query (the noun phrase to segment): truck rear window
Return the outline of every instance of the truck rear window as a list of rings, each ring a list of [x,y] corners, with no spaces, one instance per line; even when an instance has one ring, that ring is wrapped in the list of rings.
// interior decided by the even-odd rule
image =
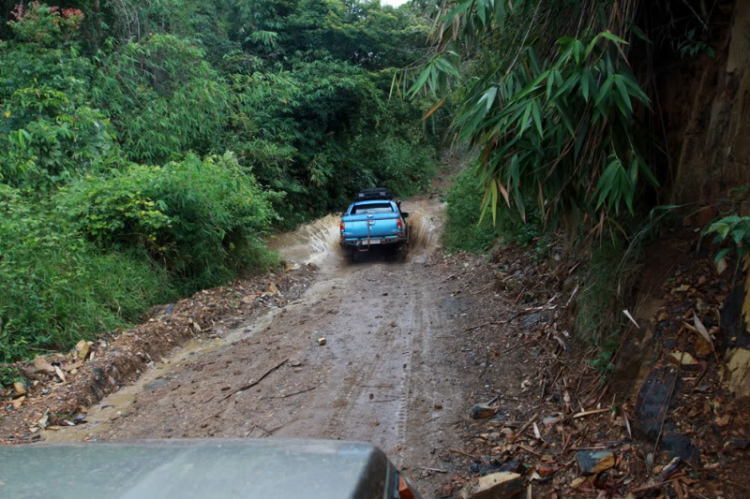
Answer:
[[[354,206],[351,211],[351,215],[358,214],[374,214],[391,213],[394,211],[392,205],[389,203],[384,203],[380,204],[374,204],[362,205]]]

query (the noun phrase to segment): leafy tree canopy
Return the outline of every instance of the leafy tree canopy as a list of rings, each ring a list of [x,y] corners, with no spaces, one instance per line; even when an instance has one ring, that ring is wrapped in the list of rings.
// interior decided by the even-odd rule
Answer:
[[[429,100],[406,101],[393,97],[391,84],[398,69],[416,61],[426,50],[427,25],[412,9],[383,6],[376,0],[61,0],[55,3],[0,1],[0,103],[0,288],[14,290],[0,299],[0,360],[9,360],[39,349],[68,346],[72,340],[132,319],[157,300],[228,281],[246,271],[262,269],[274,262],[263,246],[263,236],[343,206],[358,189],[382,184],[408,196],[429,182],[441,129],[426,127],[419,119],[429,108]],[[120,279],[129,300],[101,291],[109,277],[122,273],[99,271],[119,264],[134,278]]]

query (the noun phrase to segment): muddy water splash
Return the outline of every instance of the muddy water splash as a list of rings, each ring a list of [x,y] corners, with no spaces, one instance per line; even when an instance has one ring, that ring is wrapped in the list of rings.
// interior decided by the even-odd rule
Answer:
[[[408,220],[411,232],[410,241],[410,251],[418,253],[429,252],[439,247],[444,219],[443,213],[446,207],[446,205],[435,198],[423,197],[412,198],[412,199],[402,205],[403,209],[410,214]]]
[[[300,227],[295,231],[272,236],[267,242],[270,248],[278,252],[283,259],[292,264],[299,264],[314,263],[321,266],[342,255],[339,243],[340,233],[339,227],[340,219],[338,215],[331,214]]]
[[[340,237],[340,216],[332,214],[302,226],[295,231],[272,236],[268,241],[269,247],[279,253],[282,258],[291,264],[300,264],[313,263],[324,268],[339,267],[345,259],[339,243]],[[409,213],[408,223],[411,231],[409,252],[417,255],[427,253],[439,247],[443,223],[445,204],[433,197],[419,196],[403,202],[402,209]]]

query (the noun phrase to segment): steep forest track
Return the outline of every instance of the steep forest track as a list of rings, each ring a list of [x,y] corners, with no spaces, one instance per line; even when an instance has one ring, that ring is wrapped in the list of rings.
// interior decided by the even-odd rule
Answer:
[[[527,249],[506,247],[492,257],[437,251],[444,206],[435,199],[417,198],[404,203],[414,225],[414,247],[405,262],[376,252],[354,265],[337,252],[338,218],[328,217],[272,241],[290,267],[305,273],[313,262],[318,268],[311,286],[295,300],[277,302],[240,322],[224,321],[240,327],[215,332],[219,340],[199,336],[150,368],[137,380],[78,415],[86,420],[70,428],[52,426],[41,435],[46,441],[117,440],[190,437],[313,438],[370,441],[383,448],[424,497],[450,497],[483,474],[498,471],[518,471],[534,497],[595,497],[605,484],[625,498],[627,490],[648,494],[676,486],[662,478],[664,467],[674,459],[666,447],[647,465],[653,442],[636,440],[640,418],[636,402],[611,391],[588,361],[592,351],[572,339],[566,317],[577,286],[566,294],[563,280],[586,259],[557,261],[555,248],[547,262],[532,258]],[[708,419],[699,424],[712,434],[712,442],[699,440],[705,466],[696,464],[697,482],[683,466],[676,474],[700,497],[748,498],[743,486],[733,479],[746,469],[746,406],[725,403],[726,432]],[[577,462],[579,452],[598,452],[608,448],[616,457],[614,469],[586,477]],[[471,407],[477,403],[490,403],[495,416],[472,420]],[[684,410],[675,410],[682,422],[699,423]],[[703,408],[704,392],[689,394]],[[723,454],[725,441],[739,450]],[[677,307],[684,299],[669,292]]]
[[[455,359],[455,322],[460,319],[464,297],[453,292],[443,268],[433,263],[443,221],[444,203],[423,196],[404,202],[404,209],[411,213],[412,247],[405,262],[374,252],[360,263],[350,264],[338,251],[338,219],[332,215],[271,241],[290,267],[312,262],[320,267],[317,281],[297,300],[229,334],[237,341],[208,346],[187,345],[146,373],[137,383],[107,397],[89,411],[86,424],[44,434],[45,441],[106,440],[195,437],[242,437],[315,438],[369,441],[379,445],[400,466],[416,471],[422,466],[434,466],[435,450],[463,444],[452,437],[451,426],[464,417],[466,382],[466,366]],[[256,385],[242,391],[266,373],[270,373]],[[319,345],[318,339],[326,337],[326,345]]]

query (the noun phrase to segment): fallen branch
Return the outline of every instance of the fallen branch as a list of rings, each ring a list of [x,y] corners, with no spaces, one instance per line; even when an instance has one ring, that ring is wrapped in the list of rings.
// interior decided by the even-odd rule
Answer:
[[[210,419],[220,416],[223,411],[224,413],[224,409],[222,410],[203,419],[202,419],[195,424],[198,425],[199,425]]]
[[[267,431],[267,432],[269,436],[271,435],[275,432],[283,428],[288,425],[298,421],[298,418],[295,418],[279,426]]]
[[[542,454],[539,453],[532,450],[524,445],[519,445],[519,448],[529,453],[538,457],[542,457]]]
[[[263,427],[257,424],[253,424],[254,428],[257,428],[261,430],[267,434],[270,435],[270,432],[266,429]]]
[[[314,386],[309,388],[289,394],[280,396],[270,397],[270,399],[274,399],[287,398],[300,394],[308,392],[313,390],[317,388]]]
[[[665,485],[670,485],[673,479],[678,478],[685,476],[684,474],[674,475],[670,480],[660,482],[632,489],[630,492],[636,494],[657,488],[659,488]]]
[[[496,325],[501,325],[506,324],[511,322],[517,318],[530,313],[533,309],[529,310],[526,310],[519,312],[512,316],[508,319],[503,321],[494,322],[491,324]]]
[[[489,290],[493,285],[493,283],[489,283],[491,284],[485,286],[477,291],[471,293],[469,294],[473,296],[479,294],[482,292]]]
[[[708,364],[706,367],[696,379],[693,384],[693,392],[697,388],[700,383],[707,373],[708,369]]]
[[[440,469],[425,467],[420,467],[419,469],[435,472],[440,473],[449,473],[447,472],[449,471]]]
[[[220,401],[224,401],[231,397],[235,394],[240,392],[245,391],[257,385],[264,379],[273,372],[285,364],[289,359],[287,358],[280,363],[274,367],[265,372],[261,377],[249,384],[243,386],[231,392],[221,399]]]
[[[475,455],[470,454],[466,452],[456,449],[451,448],[449,451],[455,453],[474,459],[480,459],[480,457]]]
[[[511,351],[520,347],[523,346],[533,343],[536,340],[527,340],[526,342],[520,343],[512,347],[510,347],[500,352],[498,352],[490,348],[487,349],[489,350],[497,356],[500,356],[510,352]]]
[[[516,433],[516,435],[509,441],[514,442],[518,436],[522,435],[531,424],[538,418],[539,414],[538,412]]]

